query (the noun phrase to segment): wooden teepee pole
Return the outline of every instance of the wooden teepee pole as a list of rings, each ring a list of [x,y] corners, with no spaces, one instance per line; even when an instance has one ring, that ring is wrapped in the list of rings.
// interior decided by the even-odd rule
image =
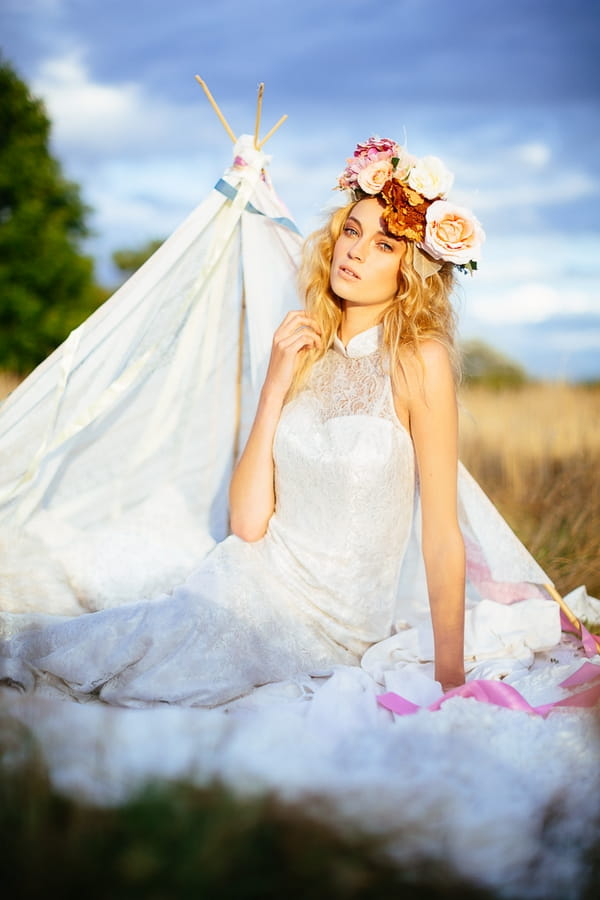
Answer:
[[[254,147],[257,151],[259,148],[259,136],[262,108],[262,104],[264,89],[264,83],[259,83],[258,93],[257,108],[255,125],[254,140]]]
[[[284,114],[263,138],[259,140],[259,133],[262,110],[262,104],[264,89],[264,83],[260,83],[259,86],[254,138],[254,148],[260,151],[270,138],[286,120],[288,116]],[[219,119],[234,144],[237,140],[235,135],[213,97],[205,82],[199,75],[195,75],[195,79],[200,84]]]
[[[281,117],[280,119],[267,134],[258,144],[257,149],[261,150],[266,143],[275,132],[284,122],[288,118],[287,114]]]
[[[240,451],[241,418],[242,410],[242,386],[243,370],[244,350],[246,305],[245,292],[245,288],[242,287],[238,333],[238,349],[237,370],[236,393],[236,407],[234,436],[233,461],[235,466],[237,462]]]
[[[206,84],[197,74],[195,78],[203,89],[209,101],[232,141],[235,145],[237,139],[235,135],[218,106]]]
[[[580,636],[582,635],[582,626],[580,621],[566,603],[562,597],[553,585],[549,583],[542,585],[548,593],[557,603],[567,619],[577,630]]]

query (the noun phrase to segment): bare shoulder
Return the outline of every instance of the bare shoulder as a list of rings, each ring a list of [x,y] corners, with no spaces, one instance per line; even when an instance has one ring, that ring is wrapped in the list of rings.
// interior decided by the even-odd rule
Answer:
[[[412,402],[425,400],[433,394],[437,394],[441,390],[445,393],[455,394],[454,372],[449,350],[442,342],[434,339],[426,339],[419,343],[418,352],[414,350],[404,355],[401,362],[402,373],[407,395]]]
[[[438,368],[442,367],[447,369],[451,369],[451,365],[450,354],[447,347],[439,340],[429,338],[420,342],[419,347],[420,353],[427,368],[431,367]]]

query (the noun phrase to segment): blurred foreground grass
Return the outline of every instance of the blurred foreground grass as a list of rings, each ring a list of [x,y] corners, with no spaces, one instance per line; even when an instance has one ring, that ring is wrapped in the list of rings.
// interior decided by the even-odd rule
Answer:
[[[286,806],[268,795],[252,800],[238,798],[220,786],[202,788],[184,783],[163,783],[152,786],[119,807],[99,808],[60,795],[50,784],[33,742],[15,721],[0,720],[0,882],[4,898],[71,900],[167,900],[173,898],[252,900],[385,900],[395,898],[490,900],[491,894],[471,885],[436,861],[416,860],[409,870],[393,864],[372,838],[341,833],[297,807]]]
[[[600,387],[551,383],[495,391],[478,387],[464,387],[461,392],[461,458],[517,534],[563,594],[584,583],[590,595],[600,596]]]

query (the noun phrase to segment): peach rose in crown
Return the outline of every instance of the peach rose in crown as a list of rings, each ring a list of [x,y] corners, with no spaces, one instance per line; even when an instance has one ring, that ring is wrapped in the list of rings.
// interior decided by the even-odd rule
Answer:
[[[386,182],[391,179],[393,172],[393,168],[389,159],[385,160],[378,160],[361,169],[357,174],[357,182],[360,188],[366,193],[372,195],[378,194],[382,189]]]
[[[471,211],[439,199],[430,205],[426,214],[426,228],[424,241],[420,246],[433,258],[451,262],[458,265],[462,265],[477,261],[485,235],[483,228]]]

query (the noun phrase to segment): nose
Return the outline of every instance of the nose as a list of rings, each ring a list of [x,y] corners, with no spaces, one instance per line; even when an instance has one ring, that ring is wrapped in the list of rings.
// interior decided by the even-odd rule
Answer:
[[[364,261],[366,254],[366,248],[363,237],[357,237],[355,241],[351,244],[348,250],[348,254],[350,258],[355,259],[359,261]]]

